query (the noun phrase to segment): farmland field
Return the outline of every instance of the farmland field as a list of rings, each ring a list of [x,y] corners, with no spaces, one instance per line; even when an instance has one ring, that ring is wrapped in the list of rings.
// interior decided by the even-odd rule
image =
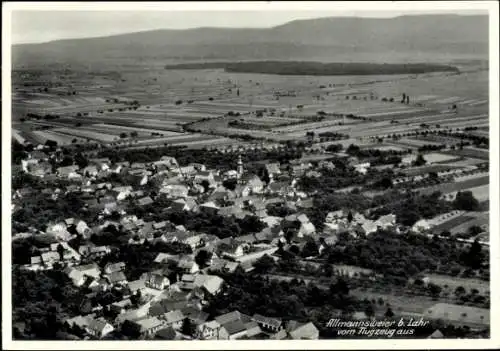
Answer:
[[[431,229],[433,233],[439,234],[443,232],[444,231],[449,231],[453,228],[463,224],[469,222],[475,218],[470,216],[465,215],[461,215],[461,216],[453,218],[443,223],[441,223],[435,226]]]
[[[463,190],[471,191],[476,199],[480,202],[484,201],[489,200],[489,184],[485,185],[469,188]],[[457,193],[455,192],[454,192],[448,194],[451,194],[454,196]]]
[[[425,160],[430,163],[440,163],[449,161],[457,159],[457,158],[458,157],[449,155],[438,153],[426,153],[424,156]]]
[[[430,279],[428,280],[435,284],[442,286],[447,285],[451,291],[455,291],[457,287],[461,286],[465,288],[468,293],[473,289],[478,290],[479,294],[486,295],[484,294],[489,294],[489,283],[478,279],[453,277],[441,275],[433,274],[429,274],[425,276]]]
[[[407,176],[415,176],[420,175],[427,174],[431,172],[440,172],[452,170],[460,167],[453,164],[447,165],[433,164],[435,165],[427,165],[419,167],[415,167],[404,169],[399,170],[399,172]]]
[[[436,191],[439,191],[443,193],[450,193],[458,191],[462,191],[468,189],[485,185],[489,184],[489,176],[482,176],[482,177],[459,182],[445,183],[430,187],[425,188],[415,189],[419,192],[423,194],[430,194]]]

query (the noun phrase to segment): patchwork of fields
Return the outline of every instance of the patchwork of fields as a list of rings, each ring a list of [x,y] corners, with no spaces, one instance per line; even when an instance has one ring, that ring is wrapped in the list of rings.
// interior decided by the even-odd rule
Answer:
[[[376,138],[399,135],[404,137],[384,143],[387,149],[417,149],[423,145],[436,145],[446,143],[447,139],[435,135],[403,136],[422,130],[422,124],[429,125],[432,129],[447,130],[472,126],[483,128],[475,131],[479,136],[488,134],[488,109],[487,72],[467,72],[460,74],[424,74],[417,77],[410,75],[376,76],[287,76],[233,73],[217,69],[195,70],[162,70],[152,69],[148,71],[126,71],[119,74],[78,77],[70,88],[31,89],[21,86],[13,93],[13,136],[21,141],[44,142],[50,138],[61,144],[92,142],[132,147],[146,145],[179,144],[196,147],[224,145],[230,136],[253,138],[269,143],[306,140],[305,132],[324,133],[339,133],[347,135],[349,139],[334,141],[346,145],[353,143],[361,144]],[[485,159],[489,156],[486,150],[445,150],[444,154]],[[58,115],[59,119],[19,121],[27,112]],[[410,97],[408,104],[401,103],[402,93]],[[318,120],[319,112],[323,113],[322,120]],[[233,139],[233,143],[243,143]]]

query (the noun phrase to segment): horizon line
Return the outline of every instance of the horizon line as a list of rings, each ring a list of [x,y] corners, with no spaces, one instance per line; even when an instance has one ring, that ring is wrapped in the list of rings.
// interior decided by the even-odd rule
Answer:
[[[101,39],[126,35],[145,33],[159,31],[189,31],[213,29],[253,30],[264,30],[277,28],[291,23],[298,22],[331,19],[368,19],[391,20],[404,17],[445,16],[467,17],[482,16],[488,16],[488,13],[470,13],[466,14],[462,13],[444,12],[433,12],[435,13],[398,14],[391,16],[376,16],[376,12],[372,17],[371,15],[359,16],[354,15],[342,16],[331,16],[308,18],[304,18],[286,21],[280,24],[270,26],[252,27],[220,26],[203,26],[197,27],[175,28],[160,27],[158,28],[108,34],[97,36],[75,37],[71,37],[55,39],[44,41],[23,42],[11,43],[12,46],[29,45],[35,45],[46,44],[65,41],[76,40]]]

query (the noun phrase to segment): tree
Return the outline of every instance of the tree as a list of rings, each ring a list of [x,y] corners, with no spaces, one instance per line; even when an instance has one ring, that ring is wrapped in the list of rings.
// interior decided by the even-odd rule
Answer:
[[[470,211],[474,211],[478,209],[479,205],[479,204],[478,200],[474,197],[472,192],[470,191],[459,191],[457,194],[453,203],[455,209],[459,210]]]
[[[415,161],[414,162],[414,166],[422,166],[426,164],[427,162],[423,156],[422,154],[418,154],[418,155]]]
[[[205,268],[210,257],[209,253],[205,250],[200,250],[195,257],[195,261],[198,265],[201,268]]]
[[[128,136],[127,133],[123,132],[119,134],[120,138],[124,139],[125,138]]]
[[[435,284],[431,283],[429,283],[428,286],[429,293],[434,297],[438,297],[440,294],[442,290],[443,289],[439,286]]]
[[[138,132],[136,131],[134,131],[130,133],[130,136],[133,138],[137,138],[138,136]]]
[[[462,256],[462,260],[465,264],[473,269],[478,269],[481,267],[484,260],[485,256],[482,250],[481,244],[476,240],[471,244],[471,245],[468,252],[464,253]]]
[[[275,264],[275,262],[273,258],[266,254],[257,260],[256,260],[253,265],[255,269],[255,272],[260,273],[266,273],[270,271],[274,268]]]
[[[394,312],[392,311],[391,307],[387,307],[387,309],[384,315],[386,316],[384,317],[391,318],[394,316]]]
[[[193,335],[195,331],[195,327],[189,318],[186,317],[183,321],[183,323],[181,328],[181,332],[182,334],[191,336]]]
[[[57,251],[59,255],[60,261],[63,261],[64,259],[64,251],[65,251],[63,246],[60,243],[57,247]]]
[[[457,297],[461,296],[466,293],[466,291],[464,287],[460,286],[458,286],[455,290],[455,294]]]
[[[349,288],[347,282],[341,277],[339,277],[335,283],[330,286],[330,293],[338,294],[343,295],[348,295],[349,293]]]
[[[474,226],[469,227],[468,232],[472,235],[470,236],[475,236],[483,232],[483,230],[480,226],[476,225],[472,225]]]
[[[375,313],[375,311],[373,306],[370,302],[370,304],[366,304],[368,305],[366,306],[364,311],[367,316],[369,317],[373,317]]]
[[[237,179],[232,178],[223,181],[222,184],[225,188],[232,191],[235,190],[236,187],[238,182]]]
[[[205,194],[209,189],[210,187],[210,184],[205,178],[200,184],[204,189]]]
[[[351,211],[349,211],[347,218],[348,222],[351,223],[353,219],[353,215]]]
[[[308,240],[306,244],[304,246],[302,250],[301,255],[302,257],[306,257],[317,256],[319,253],[317,244],[312,240]]]
[[[57,148],[58,144],[57,142],[53,140],[47,139],[45,143],[45,145],[52,149],[53,149]]]
[[[332,277],[334,272],[333,269],[332,265],[330,263],[326,262],[323,266],[323,274],[327,277]]]

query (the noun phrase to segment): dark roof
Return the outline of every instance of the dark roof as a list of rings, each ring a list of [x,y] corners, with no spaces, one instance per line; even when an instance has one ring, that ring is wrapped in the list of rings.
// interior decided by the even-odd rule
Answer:
[[[167,327],[158,331],[155,336],[156,339],[163,340],[173,340],[175,339],[177,334],[176,334],[175,330],[171,327]]]
[[[160,316],[168,312],[169,310],[166,305],[166,304],[159,302],[161,303],[157,303],[151,306],[149,310],[149,315],[152,316]]]
[[[126,277],[123,271],[116,271],[109,274],[108,279],[111,282],[109,283],[117,282],[126,281]]]
[[[229,335],[233,335],[246,330],[245,324],[240,320],[236,320],[236,321],[226,323],[223,326],[227,331]]]
[[[183,314],[190,319],[199,322],[203,323],[204,322],[208,319],[209,315],[208,313],[199,310],[193,307],[187,307],[182,310]]]

